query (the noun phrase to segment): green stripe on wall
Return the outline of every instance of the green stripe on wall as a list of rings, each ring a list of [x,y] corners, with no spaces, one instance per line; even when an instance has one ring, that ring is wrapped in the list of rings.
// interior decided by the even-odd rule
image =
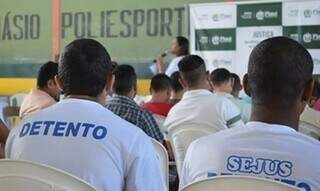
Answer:
[[[0,64],[0,78],[32,78],[36,77],[41,64],[27,64],[23,63],[25,64]],[[150,63],[118,63],[121,64],[129,64],[135,67],[135,69],[137,73],[139,79],[149,79],[153,76],[149,68]]]

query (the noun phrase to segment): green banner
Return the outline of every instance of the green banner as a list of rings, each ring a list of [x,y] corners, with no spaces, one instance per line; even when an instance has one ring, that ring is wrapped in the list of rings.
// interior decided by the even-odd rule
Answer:
[[[243,27],[246,26],[269,26],[282,25],[282,3],[260,3],[258,4],[241,4],[237,6],[237,26]]]
[[[27,76],[35,76],[35,70],[39,68],[34,66],[34,64],[38,65],[50,59],[51,55],[51,0],[40,0],[42,1],[32,0],[25,1],[17,0],[11,0],[9,1],[3,1],[2,0],[0,10],[0,77],[7,77],[12,76],[16,77]]]
[[[314,26],[292,26],[288,27],[284,26],[283,28],[283,32],[284,36],[286,36],[296,40],[302,44],[305,48],[312,49],[319,49],[320,47],[320,25],[316,25]]]
[[[205,50],[235,50],[236,48],[236,30],[237,29],[234,28],[230,29],[203,29],[195,30],[196,39],[195,44],[196,42],[196,50],[204,51]]]
[[[156,56],[170,49],[172,39],[178,35],[182,35],[187,36],[186,23],[187,12],[186,5],[193,3],[198,3],[209,2],[209,0],[181,0],[177,1],[167,0],[158,0],[154,1],[144,0],[123,0],[119,1],[103,0],[69,0],[65,1],[61,0],[61,48],[73,40],[79,38],[93,38],[101,42],[109,51],[113,59],[117,61],[121,64],[130,64],[135,66],[140,78],[150,77],[152,75],[148,68]],[[18,0],[2,1],[0,9],[0,77],[35,77],[39,65],[51,59],[52,33],[52,0],[44,0],[40,1],[32,0],[24,1]]]

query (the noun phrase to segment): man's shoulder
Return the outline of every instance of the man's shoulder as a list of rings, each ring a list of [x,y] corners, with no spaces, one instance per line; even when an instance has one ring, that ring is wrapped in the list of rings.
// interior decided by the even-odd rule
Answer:
[[[80,108],[75,108],[67,106],[64,106],[57,104],[53,106],[40,111],[30,115],[24,118],[21,124],[39,121],[57,121],[89,123],[93,123],[101,125],[105,125],[112,129],[112,131],[124,131],[130,133],[140,132],[140,129],[115,114],[106,108],[100,105],[88,107],[84,106]],[[78,109],[78,113],[74,112]]]

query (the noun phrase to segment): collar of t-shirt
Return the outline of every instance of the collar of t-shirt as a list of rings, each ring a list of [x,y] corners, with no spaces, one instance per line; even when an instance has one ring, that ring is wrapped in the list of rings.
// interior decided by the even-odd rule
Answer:
[[[84,99],[78,98],[66,98],[62,100],[57,103],[60,104],[73,103],[77,103],[87,105],[102,107],[103,106],[99,103],[95,101],[91,100]]]
[[[208,90],[204,89],[199,89],[197,90],[189,90],[185,92],[182,98],[183,99],[184,99],[197,96],[210,95],[213,93]]]
[[[231,94],[224,92],[216,92],[213,94],[220,96],[222,96],[228,98],[234,98]]]
[[[296,130],[288,126],[277,124],[272,124],[256,121],[251,121],[244,125],[248,128],[254,128],[258,129],[271,131],[278,132],[285,132],[289,133],[296,132]]]

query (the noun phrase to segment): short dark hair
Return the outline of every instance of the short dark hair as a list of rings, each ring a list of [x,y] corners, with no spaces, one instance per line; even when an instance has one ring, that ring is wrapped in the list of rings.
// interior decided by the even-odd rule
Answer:
[[[157,92],[170,89],[171,87],[171,79],[165,74],[158,74],[154,76],[151,80],[150,89],[156,92]]]
[[[207,77],[205,62],[204,61],[200,56],[196,55],[186,55],[178,64],[178,66],[181,76],[186,82],[189,87],[193,87],[199,84],[200,81]]]
[[[229,81],[231,77],[231,74],[227,69],[223,68],[219,68],[217,69],[216,69],[212,71],[210,76],[212,83],[216,85],[220,85],[222,83]]]
[[[237,74],[233,73],[231,73],[231,77],[233,80],[233,88],[232,92],[235,92],[241,90],[241,82],[240,78]]]
[[[175,71],[177,72],[172,73],[170,77],[171,79],[171,85],[174,92],[179,92],[183,90],[183,88],[179,80],[181,78],[180,75],[179,71]]]
[[[116,94],[121,95],[128,95],[131,90],[136,87],[137,81],[137,76],[133,67],[129,65],[120,65],[116,67],[113,73],[114,73],[115,78],[113,86],[113,90]]]
[[[77,39],[72,42],[66,46],[60,57],[59,72],[59,76],[63,82],[63,90],[66,95],[72,95],[70,94],[81,95],[85,95],[95,97],[101,93],[105,87],[107,82],[108,78],[111,74],[112,69],[110,56],[104,46],[97,41],[92,39]]]
[[[119,64],[115,61],[111,61],[112,69],[113,72]]]
[[[178,44],[182,51],[181,52],[182,55],[189,55],[189,40],[185,37],[181,36],[177,36],[176,39]]]
[[[54,62],[50,61],[41,66],[38,72],[37,80],[37,84],[38,88],[42,88],[46,87],[49,80],[54,80],[54,78],[58,73],[58,64]]]
[[[265,105],[271,103],[281,108],[291,108],[294,102],[298,100],[302,93],[307,83],[312,80],[313,62],[312,57],[304,47],[296,41],[285,37],[275,37],[263,41],[254,48],[249,58],[248,73],[248,79],[254,104]]]
[[[315,80],[314,85],[312,96],[318,98],[320,97],[320,83],[316,81]]]

